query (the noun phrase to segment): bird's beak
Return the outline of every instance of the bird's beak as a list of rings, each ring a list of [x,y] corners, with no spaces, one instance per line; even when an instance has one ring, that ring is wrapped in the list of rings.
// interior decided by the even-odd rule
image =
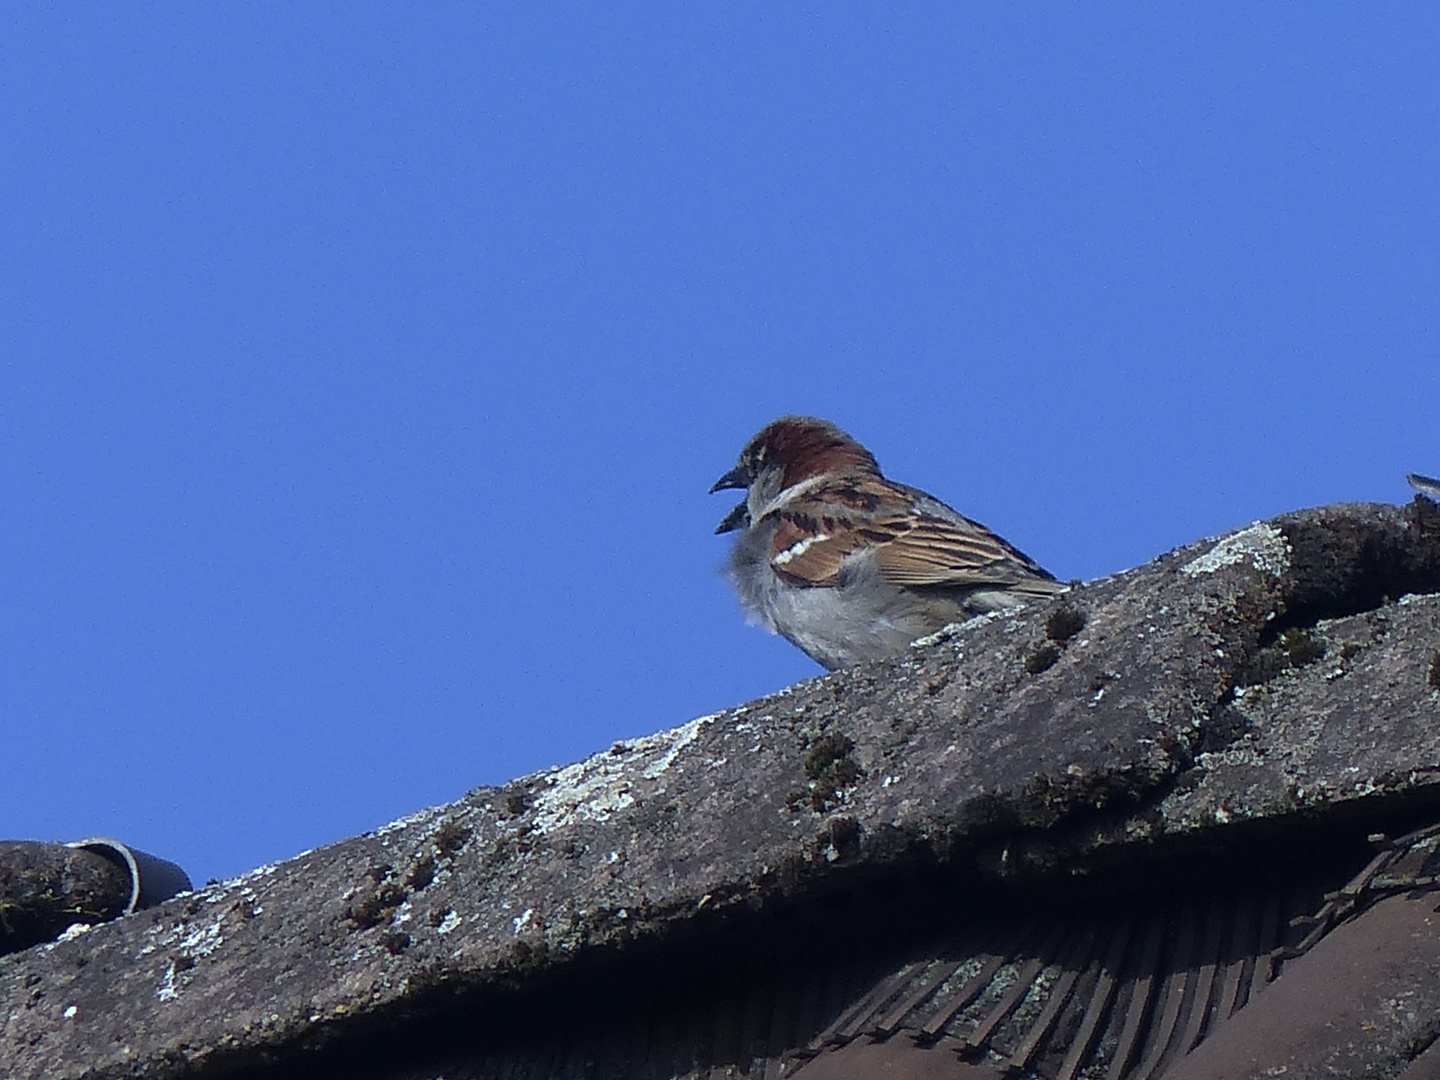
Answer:
[[[748,526],[749,522],[748,502],[742,501],[731,510],[715,529],[716,534],[722,534]]]
[[[749,473],[741,464],[737,466],[719,478],[709,490],[710,494],[727,489],[748,488],[750,481]]]

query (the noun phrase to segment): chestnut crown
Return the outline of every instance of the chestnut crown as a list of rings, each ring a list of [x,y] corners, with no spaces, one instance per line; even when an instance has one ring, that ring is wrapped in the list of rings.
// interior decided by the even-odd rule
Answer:
[[[767,470],[781,470],[780,490],[822,474],[856,471],[879,475],[878,463],[870,452],[830,422],[811,417],[786,416],[773,421],[753,437],[741,452],[736,466],[718,480],[711,489],[711,493],[729,488],[747,488]]]

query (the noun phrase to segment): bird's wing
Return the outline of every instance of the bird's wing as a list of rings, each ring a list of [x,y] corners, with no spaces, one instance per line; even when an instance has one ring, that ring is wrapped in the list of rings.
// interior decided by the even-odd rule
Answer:
[[[842,563],[854,550],[872,542],[869,537],[857,529],[850,517],[831,506],[820,508],[804,506],[779,509],[769,514],[779,520],[771,541],[768,561],[776,574],[794,584],[805,586],[834,586],[839,584],[839,571]]]
[[[996,534],[923,493],[876,477],[834,480],[797,503],[776,510],[779,523],[772,541],[770,560],[775,572],[800,585],[836,585],[843,560],[859,548],[871,548],[879,574],[897,585],[1013,588],[1048,593],[1058,587],[1047,572]]]
[[[897,584],[909,586],[944,585],[1006,588],[1035,585],[1040,592],[1053,591],[1053,577],[1022,552],[984,526],[961,515],[923,492],[909,490],[914,506],[911,529],[877,551],[876,558],[884,577]]]

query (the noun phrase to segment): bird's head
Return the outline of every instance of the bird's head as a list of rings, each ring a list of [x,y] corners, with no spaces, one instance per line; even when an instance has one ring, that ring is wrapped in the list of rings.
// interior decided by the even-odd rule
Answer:
[[[715,532],[723,533],[746,527],[783,491],[811,478],[828,474],[858,471],[879,474],[878,464],[866,449],[830,422],[811,417],[785,416],[772,422],[754,436],[740,453],[736,466],[717,480],[710,490],[746,489],[748,495],[721,522]]]

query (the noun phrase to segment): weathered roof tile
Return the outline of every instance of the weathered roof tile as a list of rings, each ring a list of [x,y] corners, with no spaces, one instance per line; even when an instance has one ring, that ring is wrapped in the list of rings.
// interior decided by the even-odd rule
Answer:
[[[1222,847],[1241,823],[1327,813],[1378,814],[1440,797],[1440,693],[1426,680],[1440,640],[1440,597],[1432,595],[1440,586],[1440,513],[1420,498],[1409,507],[1341,506],[1295,514],[1174,552],[1021,613],[971,620],[894,661],[841,671],[774,695],[464,799],[97,928],[87,935],[0,959],[0,1071],[11,1078],[170,1077],[194,1068],[260,1062],[264,1054],[340,1040],[362,1023],[399,1022],[441,997],[518,984],[732,916],[730,921],[908,867],[940,864],[980,881],[1149,860],[1169,841],[1206,836]],[[1283,641],[1286,630],[1309,634],[1309,644]]]

